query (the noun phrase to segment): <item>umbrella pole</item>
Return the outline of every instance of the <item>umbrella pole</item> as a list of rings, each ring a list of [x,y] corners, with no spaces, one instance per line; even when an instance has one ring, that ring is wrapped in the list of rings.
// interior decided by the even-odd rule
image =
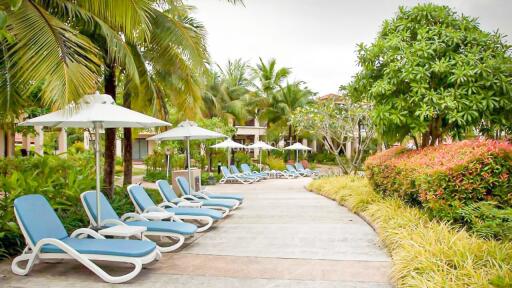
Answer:
[[[231,148],[228,148],[227,151],[228,152],[227,159],[227,168],[230,169],[229,166],[230,168],[230,163],[231,163],[230,159],[231,153]]]
[[[264,150],[260,149],[259,152],[259,169],[260,173],[262,169],[262,151]]]
[[[186,137],[187,153],[187,159],[188,175],[189,193],[193,194],[192,193],[191,185],[191,169],[190,152],[190,138],[188,137]]]
[[[294,163],[298,163],[298,155],[299,153],[297,149],[296,152],[296,162]]]
[[[101,223],[101,219],[100,214],[101,216],[100,205],[100,145],[99,143],[100,139],[100,135],[99,131],[100,127],[100,123],[95,121],[94,125],[95,133],[95,145],[96,177],[96,203],[97,207],[96,207],[98,212],[97,215],[97,227],[99,228]]]

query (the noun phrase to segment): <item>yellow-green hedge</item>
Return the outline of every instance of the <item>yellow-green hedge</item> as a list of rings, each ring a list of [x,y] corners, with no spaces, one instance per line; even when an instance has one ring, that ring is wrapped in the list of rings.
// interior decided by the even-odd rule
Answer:
[[[470,235],[464,231],[457,231],[448,224],[429,219],[424,212],[416,208],[408,207],[399,200],[393,199],[384,199],[372,190],[367,180],[363,178],[351,176],[323,178],[313,181],[308,185],[308,189],[332,199],[365,216],[376,228],[381,240],[393,259],[393,267],[392,278],[398,287],[512,287],[512,244],[508,242],[488,241]]]

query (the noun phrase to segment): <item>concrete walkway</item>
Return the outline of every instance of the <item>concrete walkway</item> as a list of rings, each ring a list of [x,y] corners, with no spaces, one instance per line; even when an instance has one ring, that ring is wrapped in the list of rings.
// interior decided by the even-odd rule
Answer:
[[[270,180],[250,185],[218,185],[209,189],[213,192],[224,193],[235,192],[245,195],[247,201],[240,209],[217,225],[212,231],[200,234],[178,253],[166,254],[158,264],[146,269],[127,285],[138,287],[211,287],[248,287],[390,287],[389,276],[391,265],[390,259],[379,245],[375,232],[362,220],[334,202],[313,193],[307,192],[303,187],[310,180],[302,178],[293,180]],[[14,276],[8,269],[8,263],[0,264],[0,274],[6,275],[0,281],[1,287],[78,287],[93,284],[97,287],[110,286],[74,262],[55,264],[40,264],[26,277]]]

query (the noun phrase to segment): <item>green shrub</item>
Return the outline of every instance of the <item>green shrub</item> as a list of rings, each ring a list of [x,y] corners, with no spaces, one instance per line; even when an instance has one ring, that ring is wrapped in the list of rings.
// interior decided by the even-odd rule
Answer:
[[[166,171],[148,170],[145,175],[144,174],[143,180],[147,182],[152,182],[152,183],[162,179],[167,179],[166,175]]]
[[[392,279],[398,287],[512,287],[512,243],[504,241],[485,240],[456,229],[450,225],[430,218],[424,210],[409,206],[397,199],[385,198],[374,192],[366,179],[354,176],[326,177],[313,181],[308,185],[308,189],[332,199],[344,205],[353,211],[361,214],[373,224],[377,231],[382,242],[390,254],[393,262]]]
[[[0,199],[0,258],[6,257],[17,254],[24,248],[24,240],[21,234],[14,215],[13,202],[17,197],[28,194],[41,194],[46,197],[59,216],[67,230],[71,231],[81,227],[89,227],[89,222],[81,204],[80,195],[83,191],[95,190],[95,163],[93,153],[84,153],[75,155],[70,155],[66,158],[61,158],[57,156],[42,156],[8,159],[0,159],[0,193],[4,195]],[[120,188],[116,188],[112,202],[113,207],[118,213],[133,212],[133,207],[125,191]]]
[[[335,154],[334,156],[333,154],[326,152],[316,152],[309,154],[308,159],[309,162],[312,162],[320,164],[335,164],[336,162]]]
[[[246,153],[242,151],[236,151],[234,155],[234,162],[238,167],[242,164],[245,163],[249,164],[252,163],[252,160],[250,156]]]
[[[366,171],[371,183],[375,190],[383,195],[398,197],[409,204],[423,207],[434,217],[460,224],[480,235],[492,236],[497,239],[510,239],[509,229],[512,204],[512,198],[510,192],[512,188],[512,177],[508,176],[512,173],[512,145],[506,142],[494,141],[476,141],[464,141],[451,144],[410,151],[402,147],[397,147],[370,157],[366,162]],[[465,208],[480,202],[488,202],[485,209],[478,209],[479,213],[471,213],[472,217],[468,217],[469,210]],[[486,218],[489,222],[488,225],[484,223]]]
[[[272,157],[274,156],[268,156],[266,160],[265,164],[268,165],[271,170],[285,170],[285,162],[281,159],[283,158]]]

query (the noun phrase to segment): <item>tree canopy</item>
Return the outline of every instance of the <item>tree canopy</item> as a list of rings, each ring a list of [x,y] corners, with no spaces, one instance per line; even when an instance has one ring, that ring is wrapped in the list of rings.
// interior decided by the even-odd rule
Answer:
[[[365,99],[373,102],[374,108],[371,116],[381,135],[388,141],[399,141],[406,136],[421,137],[421,146],[435,145],[438,139],[446,135],[460,135],[472,129],[487,127],[493,129],[511,129],[512,111],[512,64],[509,45],[503,40],[503,36],[497,32],[491,33],[483,31],[476,19],[455,13],[449,7],[425,4],[409,8],[402,7],[393,19],[384,22],[376,40],[371,45],[359,44],[358,51],[358,62],[362,69],[355,77],[349,88],[349,94],[356,99]]]

